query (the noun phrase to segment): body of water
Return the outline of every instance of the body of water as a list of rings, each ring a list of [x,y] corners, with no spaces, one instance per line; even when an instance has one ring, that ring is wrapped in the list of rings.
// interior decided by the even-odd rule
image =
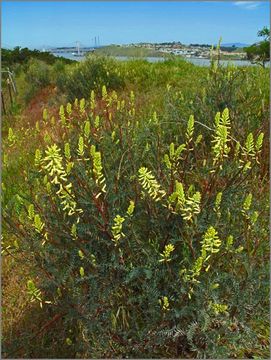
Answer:
[[[225,66],[229,65],[227,64],[232,64],[236,66],[252,66],[251,62],[246,60],[220,60],[220,63]],[[211,59],[193,58],[187,58],[186,60],[196,65],[201,66],[210,66],[211,61],[209,60]]]
[[[243,60],[220,60],[220,64],[225,65],[232,64],[236,66],[252,66],[254,65],[249,62],[251,61]],[[198,66],[210,66],[210,61],[209,59],[197,58],[185,58],[185,60],[194,64]],[[85,58],[84,56],[80,57],[73,56],[71,53],[62,53],[60,54],[53,54],[56,56],[60,56],[64,57],[68,59],[79,61],[83,61]],[[144,58],[138,58],[140,59],[144,59],[148,61],[153,63],[156,62],[160,62],[165,60],[165,58],[161,57],[146,57]],[[131,59],[136,59],[132,57],[122,56],[115,56],[114,58],[121,61],[125,61]],[[269,64],[266,65],[269,66]]]

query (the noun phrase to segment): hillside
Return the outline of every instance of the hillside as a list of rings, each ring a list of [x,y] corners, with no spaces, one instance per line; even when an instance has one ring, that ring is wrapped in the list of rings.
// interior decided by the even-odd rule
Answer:
[[[123,56],[139,58],[142,57],[161,57],[164,55],[162,54],[157,51],[145,48],[139,47],[135,47],[131,46],[127,47],[115,45],[109,45],[111,46],[106,46],[98,49],[94,52],[101,55],[116,56]]]

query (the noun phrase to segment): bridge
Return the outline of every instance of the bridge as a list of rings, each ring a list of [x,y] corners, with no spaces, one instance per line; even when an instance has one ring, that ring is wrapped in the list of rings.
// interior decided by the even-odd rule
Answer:
[[[94,52],[95,50],[96,49],[101,47],[99,37],[94,37],[96,38],[92,39],[93,46],[87,46],[77,41],[75,43],[65,44],[65,46],[57,47],[49,47],[45,50],[44,48],[43,51],[47,51],[51,53],[57,54],[66,53],[74,53],[78,55],[83,55],[89,52]]]
[[[76,53],[85,54],[89,52],[94,52],[98,47],[80,47],[80,49],[77,47],[58,47],[54,48],[46,49],[46,51],[56,54],[57,53]]]

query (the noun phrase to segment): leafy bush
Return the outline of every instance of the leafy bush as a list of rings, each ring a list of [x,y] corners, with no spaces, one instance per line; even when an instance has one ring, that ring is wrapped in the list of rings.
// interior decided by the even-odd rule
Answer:
[[[31,59],[28,65],[28,69],[26,75],[26,80],[34,85],[38,87],[42,87],[47,86],[50,82],[50,70],[49,66],[41,61],[33,59]]]
[[[47,64],[39,60],[33,59],[31,59],[28,64],[27,69],[25,75],[25,81],[30,85],[25,93],[25,100],[26,102],[30,101],[33,96],[37,93],[37,91],[49,85],[51,81],[50,68]]]
[[[52,67],[52,76],[53,82],[59,89],[63,89],[65,87],[66,79],[66,75],[68,66],[65,66],[64,62],[61,60],[59,60],[55,62],[55,63]]]
[[[60,90],[66,93],[69,101],[73,101],[76,98],[88,98],[91,90],[95,90],[99,89],[104,85],[109,89],[117,89],[121,88],[124,84],[124,78],[120,74],[118,70],[118,62],[112,59],[104,57],[97,57],[92,55],[88,57],[85,61],[79,63],[69,69],[66,74],[66,81],[60,84],[59,85]]]
[[[209,115],[210,122],[215,113],[215,109],[221,111],[228,106],[232,114],[233,121],[234,133],[240,133],[240,124],[254,131],[261,125],[266,114],[263,108],[263,103],[268,104],[269,93],[269,89],[264,87],[269,73],[260,68],[247,68],[237,67],[230,65],[226,67],[214,64],[210,69],[207,80],[202,89],[202,94],[199,101],[198,108],[205,118]]]
[[[269,289],[268,266],[268,200],[265,193],[267,182],[261,168],[261,150],[266,140],[263,133],[248,132],[236,138],[232,133],[231,112],[227,107],[216,113],[209,130],[197,118],[196,112],[185,119],[176,118],[177,105],[171,104],[171,110],[164,113],[153,112],[142,114],[136,104],[136,94],[132,92],[123,98],[103,85],[100,96],[90,90],[106,80],[110,87],[120,86],[121,79],[113,70],[114,62],[90,59],[73,70],[69,79],[70,96],[86,93],[89,100],[81,99],[60,107],[58,120],[54,125],[54,136],[47,136],[45,142],[36,151],[32,165],[25,169],[25,191],[7,199],[3,190],[3,216],[6,238],[11,234],[17,238],[16,245],[5,250],[19,252],[34,266],[33,276],[26,285],[29,293],[29,300],[49,309],[53,319],[62,319],[66,335],[57,339],[77,358],[92,357],[175,357],[226,358],[257,356],[258,352],[268,357],[267,346],[263,349],[256,325],[259,319],[268,324],[268,297]],[[41,133],[48,125],[49,117],[45,115],[39,126]],[[16,146],[16,136],[10,131],[10,146]],[[173,96],[168,86],[165,96],[166,101]]]
[[[186,93],[194,94],[196,87],[195,85],[203,74],[206,73],[206,69],[198,67],[180,58],[170,58],[162,62],[155,63],[151,63],[146,60],[130,60],[122,64],[121,70],[125,75],[125,79],[128,84],[132,84],[137,88],[144,91],[154,91],[158,88],[162,88],[164,89],[169,82],[171,86],[179,88]],[[186,80],[188,83],[183,84]]]

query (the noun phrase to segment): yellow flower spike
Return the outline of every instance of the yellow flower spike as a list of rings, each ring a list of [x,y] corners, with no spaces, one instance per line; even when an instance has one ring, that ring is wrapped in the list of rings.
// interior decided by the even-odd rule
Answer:
[[[46,122],[48,119],[48,112],[46,108],[43,110],[43,120]]]
[[[122,237],[125,237],[125,235],[122,231],[122,224],[125,220],[125,218],[124,218],[119,215],[117,215],[114,219],[114,224],[111,229],[113,237],[113,241],[115,242],[115,245],[117,245],[119,241]]]
[[[132,216],[134,211],[135,205],[134,201],[131,200],[129,206],[127,210],[127,214],[130,216]]]
[[[70,116],[72,112],[72,105],[69,103],[67,103],[66,108],[67,114]]]
[[[173,244],[170,244],[166,245],[164,250],[163,253],[160,253],[160,256],[163,258],[158,261],[160,262],[169,262],[173,259],[170,258],[171,253],[173,252],[175,248]]]
[[[65,110],[63,105],[61,105],[60,108],[59,113],[61,122],[63,126],[66,124]]]
[[[161,306],[163,311],[168,311],[170,310],[170,306],[169,303],[168,298],[167,296],[163,296],[162,299],[159,299],[159,303]]]
[[[82,267],[80,267],[79,272],[81,277],[84,277],[85,273],[84,268]]]

